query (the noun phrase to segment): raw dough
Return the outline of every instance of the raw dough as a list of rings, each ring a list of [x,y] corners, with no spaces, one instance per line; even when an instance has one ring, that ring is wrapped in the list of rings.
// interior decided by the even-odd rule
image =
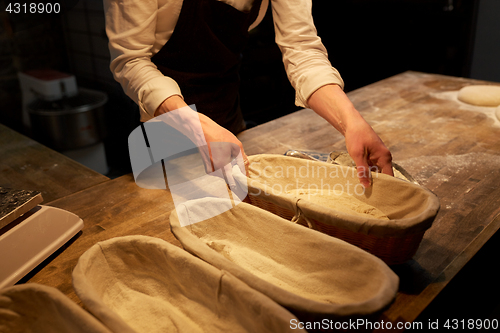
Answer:
[[[368,204],[361,201],[355,197],[344,192],[325,191],[316,189],[296,189],[287,191],[287,193],[322,206],[325,206],[348,214],[386,220],[390,219],[380,210]]]
[[[466,103],[479,106],[491,106],[491,107],[500,105],[500,86],[486,85],[475,85],[473,86],[467,86],[462,88],[458,93],[458,99],[463,102]]]
[[[495,113],[498,120],[500,120],[500,106],[498,106]]]

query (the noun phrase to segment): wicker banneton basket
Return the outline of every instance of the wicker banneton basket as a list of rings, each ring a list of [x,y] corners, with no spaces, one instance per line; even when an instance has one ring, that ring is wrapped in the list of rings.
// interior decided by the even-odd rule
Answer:
[[[391,265],[403,263],[412,258],[419,246],[425,232],[432,224],[439,209],[439,200],[432,192],[418,185],[379,173],[373,173],[372,186],[365,191],[358,180],[355,168],[277,155],[265,155],[249,156],[250,165],[248,178],[241,174],[238,169],[234,167],[235,178],[241,186],[248,186],[248,195],[246,199],[249,203],[292,221],[346,241],[375,255]]]
[[[80,258],[73,272],[73,285],[76,293],[87,309],[113,333],[124,333],[213,332],[263,332],[272,333],[297,331],[290,328],[290,322],[297,321],[296,317],[264,295],[251,288],[226,271],[222,271],[197,258],[183,250],[161,239],[144,236],[126,236],[112,239],[98,243],[85,252]]]
[[[283,218],[249,204],[243,202],[233,207],[229,199],[211,198],[204,198],[190,201],[176,207],[170,216],[170,221],[172,232],[186,250],[221,270],[227,271],[254,289],[260,292],[291,311],[301,320],[321,320],[326,319],[339,320],[356,317],[369,316],[385,308],[393,299],[398,289],[399,279],[389,267],[380,259],[346,242],[291,223]],[[221,211],[220,206],[230,208],[222,214],[214,214]],[[204,221],[200,216],[212,216]]]

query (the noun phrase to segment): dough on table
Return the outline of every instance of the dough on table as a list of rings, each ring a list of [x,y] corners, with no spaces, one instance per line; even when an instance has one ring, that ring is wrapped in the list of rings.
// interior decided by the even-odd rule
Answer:
[[[297,196],[296,197],[304,199],[322,206],[325,206],[348,214],[379,219],[386,220],[390,219],[381,211],[375,207],[361,201],[355,197],[344,192],[339,192],[316,189],[294,189],[286,192],[289,194]]]
[[[480,106],[488,106],[492,107],[500,105],[500,86],[488,85],[473,85],[464,87],[458,92],[458,99],[463,102],[469,104]]]

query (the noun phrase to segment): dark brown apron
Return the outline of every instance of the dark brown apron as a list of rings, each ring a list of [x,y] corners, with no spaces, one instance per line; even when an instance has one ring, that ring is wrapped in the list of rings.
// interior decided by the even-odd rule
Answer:
[[[241,60],[241,54],[248,38],[248,28],[256,20],[262,0],[255,0],[249,12],[242,12],[221,1],[213,0],[184,0],[177,24],[171,37],[158,53],[151,58],[153,62],[163,74],[174,79],[179,85],[185,101],[188,105],[195,104],[197,111],[206,115],[219,124],[235,134],[245,129],[243,118],[239,105],[239,67]]]

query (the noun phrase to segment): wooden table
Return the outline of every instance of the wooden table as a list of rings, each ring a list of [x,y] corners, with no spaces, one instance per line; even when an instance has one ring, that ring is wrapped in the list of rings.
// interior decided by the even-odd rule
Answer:
[[[422,184],[437,194],[441,201],[441,209],[432,228],[428,230],[413,260],[393,268],[400,277],[400,290],[394,302],[381,316],[380,320],[395,322],[413,322],[467,262],[500,227],[500,123],[494,118],[493,109],[468,106],[456,100],[456,91],[466,85],[482,83],[474,80],[411,72],[406,72],[349,93],[351,100],[392,151],[394,161],[402,166]],[[49,260],[29,281],[57,287],[76,302],[80,303],[71,286],[71,272],[81,254],[96,242],[118,236],[138,234],[160,237],[179,246],[169,230],[168,215],[174,206],[168,190],[148,190],[137,187],[131,174],[109,181],[103,182],[87,189],[53,201],[51,205],[65,209],[78,215],[86,222],[82,234],[60,253]],[[345,149],[343,137],[322,119],[310,110],[302,110],[246,131],[239,135],[247,154],[270,153],[282,154],[290,148],[324,152]]]
[[[67,157],[54,151],[39,143],[0,124],[0,186],[10,188],[29,190],[36,190],[41,192],[45,203],[109,180],[106,176],[94,171]]]

